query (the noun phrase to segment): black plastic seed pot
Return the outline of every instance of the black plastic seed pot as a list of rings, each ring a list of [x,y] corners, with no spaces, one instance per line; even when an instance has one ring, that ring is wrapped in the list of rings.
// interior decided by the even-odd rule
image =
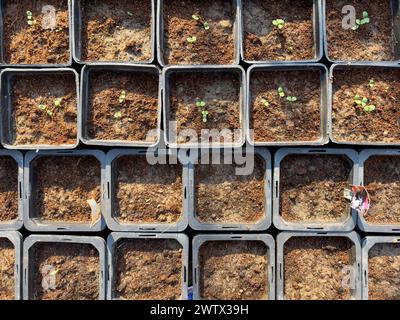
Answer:
[[[150,150],[136,149],[138,150],[119,149],[115,149],[107,152],[106,169],[106,184],[107,188],[106,197],[106,203],[105,218],[108,226],[112,231],[141,232],[180,232],[185,230],[188,224],[188,214],[189,210],[187,185],[188,173],[188,166],[183,164],[182,165],[182,211],[180,219],[174,223],[149,223],[145,224],[133,223],[122,223],[118,218],[114,216],[115,185],[116,179],[116,160],[121,157],[125,156],[134,157],[145,157]],[[156,156],[165,156],[169,161],[171,160],[177,163],[180,163],[178,156],[174,155],[172,152],[164,150],[164,151],[159,150]]]
[[[166,49],[164,40],[164,17],[163,10],[164,0],[157,0],[157,26],[156,30],[157,38],[157,53],[158,63],[163,67],[168,65],[165,62],[165,53]],[[235,8],[236,14],[235,23],[234,21],[233,29],[235,52],[234,61],[231,65],[239,65],[240,61],[240,44],[241,38],[240,34],[241,26],[241,0],[230,0]],[[214,53],[218,55],[218,51]],[[195,64],[189,64],[194,66]]]
[[[244,69],[240,66],[233,66],[225,65],[221,66],[207,65],[203,65],[199,66],[173,66],[164,68],[162,74],[162,93],[164,140],[167,146],[171,148],[241,148],[245,142],[245,125],[246,84],[246,75]],[[171,77],[173,74],[180,73],[208,73],[229,73],[236,74],[240,82],[239,107],[240,137],[240,141],[221,143],[217,143],[213,142],[209,143],[200,142],[192,143],[178,143],[176,135],[180,133],[175,131],[175,137],[173,133],[175,128],[170,128],[170,92],[172,84]]]
[[[105,200],[106,181],[105,164],[105,155],[102,151],[94,150],[73,150],[69,151],[53,151],[27,152],[25,156],[24,167],[24,189],[25,193],[24,198],[24,225],[29,231],[38,232],[98,232],[102,230],[106,227],[104,217],[106,209]],[[79,223],[57,222],[45,221],[35,216],[34,196],[33,198],[36,177],[33,165],[36,160],[41,157],[79,157],[82,156],[87,156],[96,158],[98,160],[101,167],[101,193],[100,218],[93,222]]]
[[[92,64],[100,61],[89,61],[83,60],[82,55],[82,26],[83,22],[82,15],[82,7],[81,0],[72,0],[72,14],[73,18],[72,29],[72,47],[73,57],[76,62],[80,64]],[[155,58],[154,52],[155,52],[155,28],[156,21],[155,12],[156,10],[154,0],[148,0],[151,7],[151,58],[146,61],[125,61],[127,62],[119,61],[101,61],[102,65],[103,64],[110,64],[119,63],[128,64],[148,64],[153,62]],[[141,8],[133,8],[133,10],[141,10]]]
[[[73,28],[72,17],[72,2],[70,2],[75,0],[68,0],[69,32],[69,59],[68,63],[64,64],[6,64],[4,57],[4,47],[3,43],[4,35],[4,14],[5,2],[9,0],[0,0],[0,67],[23,67],[27,68],[32,67],[46,68],[53,67],[67,67],[71,66],[73,61],[72,58],[73,47],[72,46],[72,32]]]
[[[240,47],[241,59],[245,62],[251,64],[264,63],[273,64],[296,63],[309,63],[318,62],[323,57],[324,43],[324,29],[322,15],[323,15],[322,4],[320,0],[313,0],[313,10],[312,14],[313,26],[314,48],[314,58],[307,60],[269,60],[263,61],[249,60],[245,59],[244,48],[245,30],[243,2],[244,0],[240,0],[241,4],[241,18],[240,43]]]
[[[276,240],[277,250],[277,266],[276,270],[277,274],[277,300],[285,300],[285,267],[284,263],[285,247],[285,243],[290,239],[296,237],[339,237],[346,238],[352,242],[351,255],[353,273],[344,273],[342,277],[349,276],[349,281],[354,283],[354,287],[350,288],[351,294],[351,300],[361,300],[362,295],[361,274],[361,265],[362,261],[361,254],[361,237],[355,232],[346,233],[330,232],[283,232],[278,235]],[[318,261],[314,261],[314,264],[318,264]]]
[[[12,243],[14,247],[15,256],[14,267],[14,276],[15,280],[14,285],[15,287],[14,300],[21,300],[22,294],[22,236],[19,232],[15,231],[0,231],[0,239],[6,239]]]
[[[234,234],[236,235],[213,234],[203,235],[198,235],[193,238],[192,248],[193,252],[192,259],[193,263],[192,267],[193,287],[193,296],[194,300],[202,300],[200,289],[202,285],[201,282],[201,278],[207,276],[201,271],[199,252],[202,245],[209,241],[259,241],[264,243],[268,250],[268,264],[266,271],[265,277],[269,285],[268,300],[275,300],[275,240],[270,234]],[[229,283],[226,283],[228,288]]]
[[[189,205],[189,223],[191,227],[196,230],[209,231],[265,231],[271,226],[272,220],[272,160],[270,152],[264,148],[257,148],[252,152],[246,154],[246,157],[250,157],[252,159],[257,156],[261,158],[265,165],[264,179],[263,183],[264,205],[264,210],[262,218],[258,221],[254,223],[244,224],[246,223],[203,223],[198,220],[196,212],[196,204],[197,202],[195,168],[197,164],[190,163],[188,167],[188,185],[189,195],[188,199]],[[243,152],[239,150],[232,151],[230,150],[220,154],[221,159],[229,152],[233,161],[235,160],[235,154],[241,157]],[[221,161],[221,164],[210,164],[212,165],[226,165]],[[229,197],[229,193],[224,196]],[[230,166],[235,166],[235,163],[234,163]],[[215,150],[214,153],[219,152]]]
[[[358,154],[356,151],[349,149],[321,149],[299,148],[282,148],[275,153],[274,162],[273,200],[273,223],[278,230],[299,231],[319,231],[342,232],[347,232],[351,231],[356,227],[358,213],[348,205],[348,218],[344,221],[336,223],[312,222],[289,222],[284,220],[280,214],[280,187],[281,163],[288,155],[331,155],[344,156],[352,164],[351,176],[349,184],[357,185],[359,172],[358,163]]]
[[[363,239],[362,244],[362,288],[363,286],[362,294],[362,300],[369,300],[369,288],[368,284],[369,280],[369,252],[375,245],[382,244],[388,244],[386,245],[395,244],[400,244],[400,236],[368,236]]]
[[[399,4],[400,4],[399,0],[391,0],[391,5],[392,17],[393,19],[392,24],[394,39],[394,47],[396,60],[392,61],[393,65],[400,62],[400,9]],[[327,22],[326,13],[326,0],[322,0],[322,20],[324,43],[324,48],[325,56],[329,62],[334,63],[342,63],[351,64],[356,63],[354,64],[362,63],[366,65],[377,63],[385,63],[385,61],[342,61],[332,60],[329,56],[328,46],[327,25],[326,20]]]
[[[359,185],[365,185],[365,162],[371,157],[375,156],[400,157],[400,150],[398,149],[385,150],[379,149],[367,149],[360,152],[359,157]],[[365,232],[386,233],[400,233],[400,223],[397,224],[379,223],[370,224],[362,215],[358,215],[358,226],[361,230]],[[397,199],[389,199],[385,198],[386,201],[397,201]],[[372,204],[373,206],[373,199]]]
[[[18,202],[18,215],[15,220],[9,221],[0,222],[0,231],[4,231],[19,230],[23,225],[23,195],[24,191],[23,174],[23,155],[21,152],[12,150],[0,150],[0,157],[10,157],[17,163],[18,169],[18,174],[17,172],[18,177],[17,181],[18,187],[18,199],[16,199]]]
[[[114,264],[114,259],[117,253],[118,243],[124,240],[134,240],[146,239],[150,244],[152,240],[168,239],[177,241],[182,247],[182,251],[181,286],[182,284],[181,293],[181,300],[188,300],[188,283],[189,261],[189,238],[183,233],[168,234],[156,233],[158,234],[144,233],[118,232],[112,232],[107,239],[108,261],[107,293],[107,300],[118,300],[115,296],[115,292],[113,286],[115,279],[117,276],[118,269]]]
[[[98,300],[105,300],[106,296],[106,283],[107,267],[106,244],[103,238],[95,236],[78,236],[56,235],[31,235],[24,240],[23,247],[23,300],[29,300],[33,298],[30,295],[30,281],[38,275],[32,274],[30,262],[31,251],[35,245],[42,243],[47,243],[51,244],[53,243],[74,244],[91,245],[98,251],[99,257],[99,296]]]
[[[157,66],[149,65],[132,65],[112,63],[106,65],[104,64],[93,63],[89,65],[84,66],[82,70],[81,83],[80,105],[81,109],[79,120],[80,136],[83,143],[87,145],[107,146],[116,147],[120,146],[129,147],[154,147],[160,142],[161,134],[162,102],[162,95],[161,91],[162,86],[161,71]],[[141,73],[145,73],[157,75],[159,78],[158,103],[157,136],[157,141],[155,142],[138,141],[116,140],[99,140],[91,138],[88,132],[88,116],[90,108],[89,102],[91,83],[91,78],[92,72],[109,72],[111,71],[129,72],[136,73],[139,78]]]
[[[36,145],[38,144],[17,145],[13,144],[14,136],[14,126],[12,98],[13,84],[14,76],[29,75],[36,75],[34,74],[42,75],[73,74],[75,78],[76,82],[77,110],[77,119],[80,118],[79,93],[79,75],[74,69],[68,68],[45,68],[43,69],[3,69],[0,74],[1,88],[1,98],[0,102],[1,106],[1,144],[7,149],[32,150],[36,150],[75,149],[79,144],[79,134],[80,130],[78,120],[77,123],[77,134],[76,141],[74,144],[52,145],[44,144]]]
[[[279,146],[316,145],[324,145],[329,142],[328,129],[328,113],[327,109],[328,97],[328,70],[325,65],[317,63],[304,64],[298,63],[278,64],[263,64],[251,66],[247,71],[247,78],[246,111],[246,135],[248,140],[251,145],[260,146]],[[254,137],[250,130],[255,129],[251,127],[252,103],[251,80],[254,72],[293,71],[307,71],[310,70],[319,70],[321,74],[320,79],[320,135],[318,140],[314,141],[282,141],[260,142],[255,142]]]

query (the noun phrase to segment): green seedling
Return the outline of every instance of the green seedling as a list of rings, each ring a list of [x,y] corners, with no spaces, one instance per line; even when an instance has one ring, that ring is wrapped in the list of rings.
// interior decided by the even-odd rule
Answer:
[[[360,95],[356,95],[354,98],[354,105],[358,105],[362,107],[364,111],[369,112],[375,111],[376,110],[376,106],[368,103],[371,101],[368,98],[359,96]]]
[[[61,32],[63,30],[62,27],[59,27],[55,29],[55,32]]]
[[[272,24],[279,30],[283,29],[285,24],[285,21],[282,19],[276,19],[272,21]]]
[[[268,100],[264,99],[262,99],[262,103],[265,107],[269,107],[270,104]]]
[[[207,111],[205,107],[206,107],[206,102],[202,100],[198,100],[197,102],[196,100],[196,105],[199,109],[201,113],[202,117],[202,121],[206,123],[208,120],[209,111]]]
[[[192,44],[196,43],[197,39],[197,37],[195,36],[190,36],[187,38],[187,42],[190,44]]]
[[[37,106],[39,110],[44,111],[48,108],[47,107],[45,104],[40,104]]]
[[[370,23],[370,20],[369,15],[367,11],[363,11],[362,16],[363,14],[363,18],[361,19],[356,19],[356,23],[352,29],[352,30],[356,31],[357,30],[363,25]]]
[[[61,107],[62,99],[63,98],[58,98],[54,100],[54,105],[57,107]]]
[[[193,14],[192,17],[194,20],[202,24],[205,30],[209,30],[210,28],[209,23],[207,21],[203,21],[201,17],[199,15],[195,14]]]
[[[208,118],[209,112],[207,110],[203,110],[201,111],[202,117],[202,119],[205,124],[208,120]]]
[[[47,110],[46,112],[49,117],[53,117],[53,112],[51,110]]]
[[[278,88],[278,93],[279,97],[283,98],[284,97],[286,96],[284,89],[281,87]]]
[[[203,107],[205,107],[206,103],[204,101],[200,100],[196,102],[196,106],[200,108]]]
[[[129,11],[127,11],[127,13],[129,16],[133,16],[133,13]]]
[[[120,92],[119,99],[119,103],[121,104],[125,102],[126,98],[126,92],[127,91],[123,90]]]
[[[297,101],[297,97],[293,96],[287,96],[286,100],[287,98],[287,101],[292,102],[293,102]]]
[[[210,28],[209,24],[206,20],[203,24],[203,26],[205,30],[209,30]]]
[[[31,11],[26,11],[27,20],[27,24],[31,26],[35,24],[36,24],[36,20],[33,19],[33,15]]]
[[[122,118],[122,112],[120,111],[118,111],[114,113],[114,118],[118,119]]]
[[[372,78],[370,81],[369,79],[368,87],[372,89],[375,85],[375,82]]]

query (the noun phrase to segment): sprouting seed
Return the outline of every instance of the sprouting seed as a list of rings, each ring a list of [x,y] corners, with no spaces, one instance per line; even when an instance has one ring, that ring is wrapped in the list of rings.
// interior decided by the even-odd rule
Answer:
[[[58,98],[54,100],[54,104],[56,107],[60,107],[61,106],[62,98]]]
[[[375,82],[372,78],[370,81],[369,79],[368,87],[372,89],[375,85]]]
[[[276,19],[272,21],[272,24],[279,29],[283,29],[284,25],[285,25],[285,21],[282,19]]]
[[[209,30],[210,28],[209,24],[207,21],[203,23],[204,28],[205,30]]]
[[[200,20],[200,16],[195,14],[193,14],[192,17],[194,20],[199,21]]]
[[[121,104],[125,102],[126,98],[126,92],[127,91],[123,90],[120,92],[119,99],[119,103]]]
[[[202,108],[200,107],[205,107],[206,104],[205,101],[200,100],[196,102],[196,106]]]
[[[287,99],[289,102],[293,102],[297,101],[297,97],[293,96],[288,96]]]
[[[53,112],[51,110],[47,110],[46,112],[49,117],[52,117],[53,116]]]
[[[283,88],[281,87],[279,87],[278,90],[278,94],[281,98],[285,97],[286,94],[285,93]]]
[[[203,110],[201,113],[202,115],[202,119],[205,124],[208,120],[208,118],[209,112],[207,110]]]
[[[355,24],[352,28],[352,30],[356,31],[357,30],[363,25],[370,23],[370,20],[369,15],[367,11],[363,11],[362,16],[364,17],[361,19],[356,19]]]
[[[190,36],[187,38],[187,42],[190,44],[194,44],[197,40],[197,37],[195,36]]]
[[[375,111],[376,110],[376,106],[374,105],[368,105],[364,106],[364,111],[369,112]]]
[[[129,16],[133,16],[133,13],[129,11],[127,11],[127,13]]]
[[[38,109],[43,111],[47,109],[47,106],[44,104],[39,104],[38,107]]]
[[[268,107],[270,104],[268,100],[264,99],[262,99],[262,102],[265,107]]]
[[[122,112],[120,111],[118,111],[114,113],[114,118],[118,119],[122,118]]]

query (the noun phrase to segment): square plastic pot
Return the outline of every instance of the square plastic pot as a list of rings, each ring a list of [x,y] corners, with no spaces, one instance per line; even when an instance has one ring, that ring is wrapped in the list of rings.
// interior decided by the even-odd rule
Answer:
[[[114,267],[113,263],[115,252],[115,245],[119,240],[134,239],[147,239],[146,241],[150,242],[154,239],[170,239],[175,240],[181,244],[182,248],[182,252],[183,262],[181,274],[182,276],[182,291],[181,300],[188,300],[188,279],[189,247],[189,242],[188,237],[184,234],[161,234],[141,233],[113,232],[107,237],[108,260],[107,295],[107,300],[118,300],[114,296],[112,287],[116,271]]]
[[[15,278],[15,293],[14,300],[21,300],[22,294],[22,241],[22,237],[20,233],[16,231],[0,231],[0,239],[5,238],[9,240],[13,244],[15,252],[14,276]]]
[[[282,148],[276,152],[274,160],[274,173],[273,196],[273,223],[278,230],[299,231],[319,231],[342,232],[346,232],[351,231],[355,228],[357,220],[357,212],[349,207],[350,216],[347,220],[341,223],[304,222],[302,223],[288,222],[283,219],[280,214],[280,165],[282,161],[287,155],[332,155],[345,156],[353,163],[352,176],[352,180],[349,184],[357,185],[359,172],[358,165],[358,154],[356,151],[349,149],[329,149],[291,148]]]
[[[362,295],[361,274],[361,240],[359,236],[356,232],[344,233],[320,232],[283,232],[277,235],[277,276],[277,300],[285,300],[284,291],[284,253],[284,247],[286,242],[293,237],[344,237],[350,240],[353,244],[352,250],[353,268],[354,271],[352,280],[355,286],[355,287],[350,290],[352,295],[351,300],[361,300]]]
[[[394,46],[395,44],[395,56],[398,58],[394,61],[342,61],[334,60],[329,57],[328,44],[326,17],[326,0],[322,0],[322,19],[324,43],[324,48],[325,56],[330,63],[337,63],[356,64],[361,63],[367,65],[372,65],[378,63],[384,63],[386,62],[395,64],[400,62],[400,19],[399,0],[391,0],[391,6],[393,18],[393,22],[392,26],[394,34],[395,41]]]
[[[161,132],[161,112],[162,108],[161,99],[161,89],[162,85],[161,72],[157,66],[143,65],[133,65],[112,63],[104,64],[93,63],[82,68],[80,102],[81,110],[79,120],[79,124],[81,141],[87,145],[106,146],[119,147],[117,146],[134,147],[154,147],[160,142]],[[90,107],[89,105],[90,85],[92,71],[97,71],[109,72],[113,71],[150,73],[159,75],[158,106],[157,137],[157,141],[155,142],[136,141],[114,140],[98,140],[89,137],[87,127],[88,115]]]
[[[105,217],[108,228],[114,231],[145,232],[180,232],[185,230],[188,224],[188,201],[187,182],[188,170],[187,165],[182,164],[182,210],[183,208],[181,219],[177,222],[173,224],[169,223],[150,223],[146,224],[124,223],[119,222],[117,218],[113,217],[113,205],[115,173],[114,170],[114,161],[123,156],[138,157],[146,157],[147,153],[152,154],[151,150],[139,149],[134,150],[124,149],[115,149],[107,152],[106,163],[106,180],[107,190],[105,199],[106,204]],[[178,156],[173,153],[174,152],[159,149],[157,155],[158,156],[164,156],[178,163],[181,163]]]
[[[76,62],[80,64],[84,64],[88,65],[93,64],[100,63],[104,65],[109,64],[114,65],[115,63],[127,65],[132,64],[149,64],[153,62],[155,58],[154,54],[155,48],[155,26],[156,22],[155,17],[155,5],[154,0],[148,0],[151,4],[151,56],[150,60],[144,61],[132,61],[128,62],[118,61],[87,61],[82,59],[82,46],[81,37],[83,20],[82,22],[81,5],[80,0],[73,0],[72,9],[73,20],[72,33],[72,47],[73,57]],[[133,10],[141,10],[141,8],[136,8]]]
[[[396,69],[400,68],[400,65],[393,63],[339,63],[331,66],[330,71],[328,90],[328,125],[329,137],[332,142],[336,144],[356,145],[373,146],[399,146],[400,148],[400,143],[370,142],[361,142],[343,141],[339,141],[333,137],[332,119],[333,109],[333,80],[335,76],[335,71],[338,69],[355,69],[353,70],[362,69],[367,69],[376,68],[380,69],[384,68],[389,70],[392,69]],[[400,14],[399,16],[399,24],[400,22]]]
[[[362,295],[362,300],[369,300],[369,294],[368,283],[369,275],[368,277],[369,271],[369,252],[374,245],[379,244],[387,244],[400,243],[400,236],[368,236],[363,239],[362,244],[362,288],[363,286]]]
[[[245,114],[246,92],[246,75],[244,69],[240,66],[232,66],[226,65],[222,66],[203,65],[199,66],[173,66],[164,68],[162,74],[162,85],[163,119],[164,139],[166,144],[171,148],[225,148],[230,147],[237,148],[241,147],[245,142]],[[170,92],[170,75],[177,73],[194,73],[215,72],[219,72],[223,73],[224,71],[229,72],[236,72],[240,78],[239,111],[239,117],[241,133],[241,138],[239,142],[227,143],[211,143],[205,144],[200,142],[196,143],[179,143],[171,141],[169,133],[170,128],[169,124],[170,108],[170,100],[169,96]]]
[[[267,273],[265,276],[269,284],[269,300],[275,300],[275,242],[273,237],[268,234],[237,234],[233,235],[221,234],[210,234],[206,235],[198,235],[193,238],[193,254],[192,258],[193,262],[193,268],[192,272],[193,280],[193,300],[202,300],[200,292],[200,275],[201,271],[200,267],[199,254],[200,247],[207,241],[260,241],[264,243],[268,249],[268,261],[269,263]]]
[[[162,67],[167,66],[164,60],[164,19],[163,12],[164,0],[157,0],[157,26],[156,30],[157,38],[157,52],[158,62]],[[236,17],[235,22],[233,26],[233,30],[235,50],[234,63],[231,65],[239,65],[240,61],[240,33],[241,25],[240,27],[241,19],[241,0],[231,0],[233,4],[236,9]],[[200,66],[195,64],[185,65],[188,66]],[[218,52],[214,53],[218,55]],[[184,66],[184,64],[181,65]]]
[[[69,24],[69,59],[68,63],[64,64],[9,64],[5,63],[4,58],[4,48],[3,44],[4,32],[4,21],[3,19],[4,15],[4,11],[5,1],[9,0],[0,0],[0,50],[1,48],[0,55],[0,67],[22,67],[26,68],[35,67],[43,68],[60,67],[67,67],[71,66],[73,61],[72,58],[72,50],[73,52],[72,43],[73,28],[72,17],[72,5],[71,1],[75,0],[68,0]]]
[[[29,291],[29,280],[31,276],[30,271],[29,259],[30,255],[30,249],[35,245],[39,243],[43,243],[86,244],[92,245],[99,253],[99,266],[100,270],[99,275],[99,300],[105,300],[106,294],[106,274],[107,268],[106,243],[101,237],[93,236],[78,236],[56,235],[31,235],[24,240],[23,247],[23,300],[30,300]]]
[[[194,230],[211,231],[262,231],[266,230],[271,226],[272,220],[272,161],[270,152],[264,148],[257,148],[249,153],[252,157],[257,156],[261,157],[265,163],[264,184],[263,182],[264,192],[264,215],[262,219],[256,223],[250,224],[236,223],[214,223],[216,224],[201,223],[196,217],[196,188],[195,167],[197,164],[190,163],[188,167],[188,185],[189,195],[188,199],[189,205],[189,224]],[[224,152],[220,154],[222,160],[223,160],[224,155],[228,154],[232,156],[233,162],[235,158],[235,154],[242,156],[242,150],[230,151],[224,150]],[[219,153],[221,151],[212,151],[215,153]],[[214,164],[217,165],[224,165],[221,160],[221,164]],[[228,193],[225,197],[229,197]],[[209,164],[213,165],[212,162]]]
[[[329,143],[328,128],[328,117],[327,113],[328,93],[328,70],[325,65],[317,63],[306,64],[296,63],[289,63],[287,64],[263,64],[251,66],[247,71],[246,120],[246,135],[248,140],[251,145],[260,146],[286,146],[323,145]],[[250,121],[252,109],[251,96],[251,80],[253,72],[264,71],[307,71],[310,70],[321,70],[320,83],[321,94],[320,101],[320,137],[318,141],[304,141],[260,142],[255,142],[250,126],[251,121]]]
[[[46,68],[42,69],[3,69],[0,74],[1,82],[1,99],[0,101],[2,110],[1,111],[1,144],[7,149],[30,150],[37,150],[74,149],[79,145],[79,134],[80,130],[78,120],[77,123],[77,136],[75,144],[55,145],[34,145],[36,144],[28,145],[14,145],[10,144],[10,138],[13,136],[12,121],[13,108],[11,99],[12,87],[12,82],[13,76],[18,75],[20,76],[26,74],[47,74],[52,75],[70,73],[74,74],[76,81],[77,111],[77,119],[81,118],[80,117],[79,94],[79,75],[74,69],[68,68],[59,68],[57,69]]]
[[[14,159],[18,166],[18,216],[16,219],[9,222],[0,222],[0,231],[4,231],[19,230],[23,225],[23,197],[24,189],[23,191],[24,186],[23,179],[23,155],[21,152],[12,150],[0,150],[0,156],[5,157],[10,157]]]
[[[360,152],[359,157],[359,185],[364,185],[364,165],[367,160],[372,156],[395,156],[400,157],[400,150],[393,149],[389,150],[377,149],[367,149]],[[400,233],[400,224],[371,224],[367,222],[363,216],[358,215],[358,226],[361,230],[365,232],[386,233]]]
[[[70,151],[45,151],[35,152],[33,151],[26,153],[24,164],[24,189],[25,193],[24,200],[24,225],[29,231],[38,232],[97,232],[103,230],[106,226],[104,218],[106,208],[105,201],[106,182],[105,163],[106,156],[102,151],[94,150],[72,150]],[[99,161],[101,168],[101,219],[92,225],[91,223],[76,223],[41,221],[41,218],[34,218],[30,215],[34,212],[34,205],[32,196],[35,176],[35,173],[32,167],[32,163],[39,157],[78,157],[81,156],[90,156],[94,157]]]
[[[244,50],[245,29],[244,25],[243,2],[245,0],[240,0],[241,4],[241,16],[240,45],[241,59],[245,62],[249,64],[265,63],[272,64],[297,63],[309,63],[318,62],[323,57],[324,41],[324,29],[322,16],[323,12],[322,7],[322,3],[318,0],[313,0],[313,12],[312,16],[313,24],[313,33],[314,39],[315,53],[313,58],[309,60],[287,60],[283,61],[279,60],[265,60],[259,61],[249,60],[245,59]]]

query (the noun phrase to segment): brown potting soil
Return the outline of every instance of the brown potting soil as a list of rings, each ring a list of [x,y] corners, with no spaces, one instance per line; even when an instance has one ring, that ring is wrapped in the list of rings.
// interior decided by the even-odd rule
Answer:
[[[171,88],[169,95],[170,109],[169,121],[176,121],[176,125],[177,143],[187,143],[191,139],[185,135],[185,130],[193,130],[196,132],[198,141],[202,140],[209,141],[206,134],[202,134],[202,130],[209,130],[211,135],[211,130],[217,130],[214,140],[210,141],[212,143],[230,143],[240,141],[240,135],[234,130],[242,129],[240,121],[240,110],[241,106],[240,97],[240,77],[238,73],[234,72],[218,72],[209,71],[205,72],[181,72],[172,74],[169,79]],[[202,111],[208,111],[207,121],[205,123],[203,119]],[[197,107],[196,102],[206,102],[204,107]]]
[[[91,244],[61,243],[54,243],[44,242],[33,245],[29,252],[29,299],[34,300],[95,300],[99,298],[100,284],[100,264],[98,251]]]
[[[379,244],[375,244],[370,250],[368,256],[368,300],[400,300],[400,247],[399,243],[381,243]]]
[[[12,104],[11,125],[12,136],[7,138],[9,143],[15,146],[20,145],[72,145],[76,143],[77,135],[77,92],[75,79],[75,75],[71,73],[66,74],[44,74],[31,73],[33,74],[18,75],[13,78],[11,97]],[[56,102],[61,101],[59,106],[55,106]]]
[[[268,248],[260,241],[208,241],[200,247],[199,254],[200,295],[202,299],[211,300],[263,300],[268,299],[269,295],[268,268],[269,263],[268,254]]]
[[[55,156],[42,156],[33,161],[32,168],[34,173],[32,184],[32,195],[33,199],[32,204],[34,209],[33,216],[43,221],[57,222],[80,223],[96,222],[96,216],[92,214],[91,208],[87,201],[94,199],[100,207],[101,199],[101,169],[99,161],[92,156],[75,156],[71,157]]]
[[[281,162],[280,167],[280,214],[283,220],[288,222],[303,223],[342,223],[349,217],[351,213],[348,201],[343,196],[344,189],[348,189],[352,182],[352,164],[345,156],[337,155],[318,155],[314,154],[304,155],[287,155]]]
[[[359,0],[326,0],[326,21],[328,48],[328,52],[329,58],[333,60],[350,61],[388,61],[395,60],[395,41],[393,27],[393,18],[390,0],[379,1]],[[346,14],[342,14],[342,8],[347,5],[353,6],[356,11],[356,19],[363,19],[363,12],[367,10],[371,22],[360,26],[358,30],[344,29],[342,25],[343,18],[346,22]]]
[[[69,29],[69,21],[68,0],[20,0],[18,1],[6,1],[4,5],[3,18],[3,46],[5,63],[10,64],[68,64],[70,60]],[[52,14],[48,14],[45,6],[53,6],[55,9],[56,24],[48,23],[48,17],[52,17]],[[32,14],[32,19],[29,20],[27,14],[29,10]],[[33,21],[31,25],[27,21]]]
[[[178,164],[162,164],[150,165],[147,161],[145,156],[123,156],[114,161],[115,183],[115,191],[113,197],[113,216],[117,218],[123,223],[175,223],[181,219],[183,213],[182,178],[182,166]]]
[[[264,0],[244,0],[243,7],[244,38],[243,42],[245,59],[251,61],[285,60],[289,61],[298,60],[310,60],[314,58],[316,51],[314,40],[313,19],[313,0],[306,0],[294,1],[286,0],[282,1]],[[279,29],[273,25],[273,20],[280,19],[284,20],[284,27]]]
[[[0,189],[0,222],[8,222],[17,219],[18,215],[18,164],[12,157],[8,156],[0,156],[0,182],[1,180]]]
[[[8,239],[4,238],[0,238],[0,300],[13,300],[15,297],[15,278],[14,274],[15,264],[15,249],[12,243]]]
[[[158,92],[159,86],[158,73],[138,72],[102,71],[94,71],[91,73],[88,107],[87,129],[89,138],[99,140],[143,141],[155,143],[157,140],[156,132],[158,124]],[[125,91],[125,99],[123,94]]]
[[[368,212],[364,217],[367,222],[371,224],[400,224],[400,203],[395,199],[399,199],[400,195],[400,157],[396,156],[371,156],[364,164],[364,184],[370,196],[371,202],[370,208]]]
[[[125,239],[117,242],[113,261],[114,265],[113,297],[122,299],[133,300],[175,300],[180,299],[182,292],[182,284],[183,252],[182,247],[178,241],[169,239]]]
[[[166,64],[233,64],[235,57],[235,44],[234,27],[236,16],[236,8],[233,0],[205,0],[201,1],[193,0],[187,0],[183,2],[179,0],[168,0],[163,2],[164,36],[163,56]],[[192,43],[187,42],[189,37],[196,37],[196,41]],[[209,27],[207,31],[203,23],[208,23]],[[197,15],[198,20],[193,19],[192,15]]]
[[[334,70],[333,90],[332,123],[333,138],[339,141],[350,142],[375,142],[396,143],[400,143],[400,110],[398,107],[398,101],[400,101],[400,70],[392,70],[381,68],[364,68],[360,69],[348,68],[343,69],[338,69]],[[355,105],[354,99],[356,95],[370,99],[369,104],[376,106],[374,111],[369,112],[364,110],[363,106]],[[373,87],[368,87],[371,80],[375,81]]]
[[[301,71],[253,71],[250,82],[251,98],[251,106],[250,128],[254,130],[254,142],[307,141],[316,141],[320,140],[321,134],[321,93],[320,80],[321,72],[317,70],[303,70]],[[278,91],[280,87],[284,90],[285,97],[280,97]],[[291,102],[286,99],[290,96],[297,97],[297,101]]]
[[[152,40],[151,31],[152,17],[151,0],[85,0],[81,1],[82,29],[81,33],[82,39],[82,60],[87,61],[111,61],[138,62],[149,61],[152,56]]]
[[[238,175],[235,173],[236,165],[224,165],[200,164],[196,166],[195,179],[196,218],[200,223],[213,224],[225,224],[229,223],[238,224],[258,223],[265,215],[265,207],[264,184],[265,164],[264,160],[257,156],[254,156],[254,171],[249,175]]]
[[[345,278],[349,277],[350,271],[345,268],[353,267],[353,263],[351,255],[351,249],[352,243],[346,237],[292,237],[284,245],[284,296],[286,300],[346,300],[351,299],[351,291]]]

